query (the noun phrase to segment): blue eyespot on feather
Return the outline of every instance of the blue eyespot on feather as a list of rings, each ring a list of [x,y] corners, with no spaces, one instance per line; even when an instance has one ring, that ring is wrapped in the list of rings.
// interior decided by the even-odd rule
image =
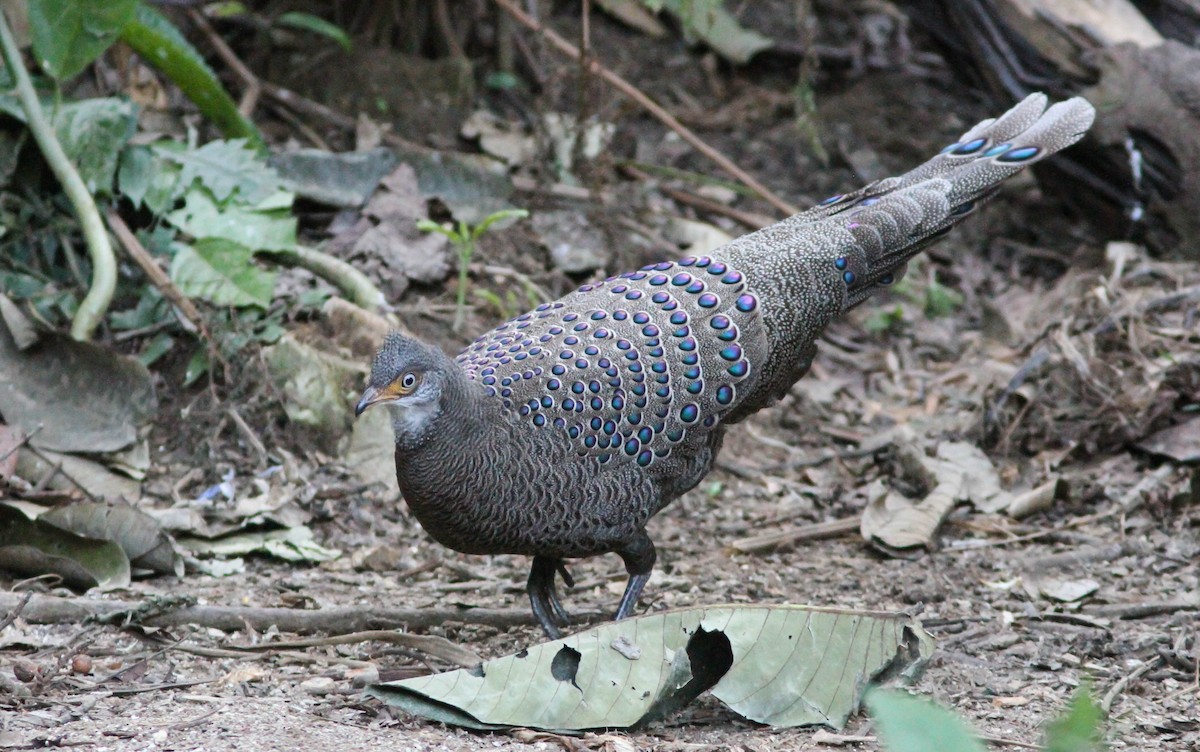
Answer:
[[[960,156],[972,155],[981,149],[986,145],[987,140],[982,138],[978,138],[958,146],[950,152],[953,154]]]
[[[997,158],[998,162],[1012,163],[1026,161],[1033,158],[1042,152],[1038,146],[1028,146],[1011,150],[1005,154]]]

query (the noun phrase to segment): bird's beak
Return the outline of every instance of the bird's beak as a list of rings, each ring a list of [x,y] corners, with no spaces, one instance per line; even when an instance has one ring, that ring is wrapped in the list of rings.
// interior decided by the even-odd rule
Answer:
[[[363,392],[355,408],[355,416],[359,416],[367,409],[373,405],[388,399],[388,396],[379,390],[372,386],[368,386]]]

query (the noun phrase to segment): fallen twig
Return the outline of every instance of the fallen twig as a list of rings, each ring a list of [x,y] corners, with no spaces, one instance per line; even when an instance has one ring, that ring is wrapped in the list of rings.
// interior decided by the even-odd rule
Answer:
[[[863,457],[872,455],[892,445],[896,441],[893,432],[889,431],[868,438],[857,447],[838,449],[827,449],[814,455],[803,456],[759,468],[760,472],[767,473],[817,466],[835,459],[839,460]]]
[[[194,304],[171,280],[137,238],[115,209],[110,208],[106,215],[109,227],[126,253],[143,271],[149,280],[173,306],[181,323],[186,329],[208,340],[209,335],[202,316]]]
[[[1140,603],[1085,606],[1083,611],[1090,616],[1096,616],[1126,620],[1131,620],[1171,614],[1179,611],[1200,610],[1200,597],[1194,595],[1189,598],[1167,601],[1153,601]]]
[[[263,643],[249,646],[225,646],[229,650],[259,653],[269,651],[351,644],[373,641],[390,643],[418,651],[464,667],[473,667],[484,661],[477,653],[442,637],[434,635],[420,635],[392,630],[368,630],[324,637]]]
[[[526,609],[442,608],[412,609],[353,606],[311,610],[270,607],[249,607],[184,605],[177,607],[169,607],[145,617],[138,622],[147,626],[168,627],[196,625],[230,631],[240,631],[249,628],[262,631],[274,626],[281,632],[306,633],[321,632],[342,634],[403,625],[410,629],[426,629],[449,622],[486,625],[501,628],[533,624],[532,614]],[[119,614],[134,613],[145,605],[141,602],[34,595],[21,616],[30,623],[61,623],[80,622],[89,618],[104,619]],[[14,608],[20,597],[11,593],[0,593],[0,610]],[[596,611],[574,614],[580,623],[604,617]]]
[[[782,546],[806,541],[830,538],[858,532],[861,524],[860,518],[854,517],[825,522],[802,525],[757,536],[742,538],[729,544],[730,548],[743,553],[760,553],[772,551]]]
[[[732,219],[752,230],[756,230],[771,224],[774,220],[767,216],[740,210],[671,186],[659,184],[658,190],[674,200],[702,211]],[[643,171],[631,165],[626,165],[621,169],[639,181],[649,181],[653,178]]]
[[[1176,466],[1170,463],[1164,463],[1140,481],[1124,495],[1118,502],[1120,513],[1127,514],[1141,506],[1145,501],[1147,493],[1176,471]]]
[[[340,129],[354,132],[357,124],[355,119],[312,100],[286,88],[261,79],[250,70],[212,28],[205,17],[197,11],[191,9],[189,18],[205,36],[219,58],[234,72],[247,88],[239,110],[256,102],[258,90],[292,111],[318,118]],[[414,151],[429,152],[433,150],[390,133],[383,133],[383,140],[390,145]]]
[[[788,215],[796,214],[800,210],[776,195],[765,186],[699,137],[663,108],[626,80],[591,57],[586,60],[578,48],[521,9],[511,0],[493,0],[496,4],[524,26],[541,35],[554,47],[573,60],[580,62],[587,71],[598,76],[638,104],[671,129],[701,153],[744,184],[776,208]]]
[[[1159,656],[1143,664],[1117,681],[1102,698],[1100,705],[1102,715],[1106,717],[1110,715],[1111,707],[1117,696],[1123,692],[1128,685],[1136,679],[1149,672],[1164,665],[1165,661]]]
[[[33,592],[26,592],[9,612],[0,621],[0,633],[13,623],[20,615],[32,597]]]
[[[261,467],[267,467],[269,463],[269,457],[266,447],[253,429],[233,406],[226,407],[226,413],[233,422],[239,432],[255,452]]]

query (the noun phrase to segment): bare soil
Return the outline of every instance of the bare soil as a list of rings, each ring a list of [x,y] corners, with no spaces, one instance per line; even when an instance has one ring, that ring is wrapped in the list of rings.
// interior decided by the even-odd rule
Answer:
[[[1138,306],[1200,281],[1200,269],[1136,257],[1114,281],[1102,241],[1031,180],[1019,180],[915,269],[910,293],[885,294],[833,327],[813,370],[781,404],[731,431],[716,471],[650,523],[661,561],[642,601],[642,610],[720,603],[802,603],[881,610],[923,609],[922,618],[939,641],[936,656],[916,688],[957,710],[982,734],[1028,746],[1085,680],[1111,705],[1108,733],[1112,749],[1179,750],[1200,748],[1199,642],[1195,596],[1200,590],[1200,483],[1193,468],[1165,466],[1130,442],[1184,418],[1172,396],[1148,387],[1156,358],[1197,363],[1196,303],[1143,317]],[[287,651],[258,658],[207,656],[149,645],[139,629],[97,624],[29,625],[18,619],[0,642],[0,748],[74,747],[99,750],[504,749],[807,750],[828,748],[815,729],[775,730],[744,721],[710,698],[641,731],[590,734],[574,739],[531,734],[477,734],[414,719],[366,698],[356,681],[376,673],[383,679],[450,667],[381,643]],[[433,544],[397,498],[361,485],[291,430],[253,361],[237,389],[178,393],[166,379],[146,504],[170,506],[170,488],[193,466],[201,471],[181,492],[195,494],[232,466],[246,478],[254,472],[251,450],[218,409],[232,399],[274,453],[288,449],[311,480],[302,503],[317,513],[317,539],[348,554],[318,567],[253,557],[241,575],[140,579],[120,599],[184,595],[201,603],[316,608],[353,605],[526,607],[527,559],[462,556]],[[870,179],[849,166],[876,163],[887,174],[912,165],[988,112],[944,77],[881,71],[818,91],[819,131],[833,161],[821,167],[795,127],[788,101],[792,72],[754,68],[705,75],[695,52],[645,40],[596,21],[596,53],[669,106],[685,109],[705,138],[785,196],[803,204]],[[729,544],[752,535],[860,515],[870,483],[878,478],[911,492],[891,450],[807,466],[797,462],[828,448],[848,448],[903,423],[927,440],[964,438],[984,445],[1006,483],[1020,491],[1060,477],[1069,490],[1049,508],[1019,521],[962,507],[942,528],[931,550],[884,556],[854,534],[751,554],[734,554]],[[606,92],[601,112],[619,120],[622,137],[649,146],[645,158],[704,173],[712,168]],[[618,558],[611,556],[572,563],[576,586],[564,600],[576,612],[614,609],[626,576]],[[600,164],[597,178],[632,198],[578,208],[635,247],[619,219],[662,211],[711,219],[665,200],[648,207],[641,189]],[[516,651],[542,637],[533,625],[510,629],[449,623],[431,631],[492,658]],[[484,241],[489,263],[541,270],[539,279],[562,293],[572,281],[529,260],[528,238],[517,228]],[[1016,372],[1042,346],[1073,342],[1088,371],[1055,349],[1048,368],[1035,372],[987,419]],[[172,630],[169,639],[210,649],[274,639],[276,635],[193,628]],[[1049,600],[1030,584],[1045,574],[1097,583],[1095,592],[1069,604]],[[930,318],[922,309],[933,277],[963,297],[946,315]],[[405,318],[413,329],[454,349],[448,314]],[[413,290],[400,307],[454,300],[448,287]],[[872,735],[869,718],[857,717],[844,734]],[[864,327],[895,310],[894,325],[872,333]],[[472,327],[492,326],[494,313],[475,311]],[[424,571],[399,579],[394,573],[437,561]],[[1111,337],[1094,328],[1111,319],[1117,328]],[[869,739],[849,748],[881,749]]]

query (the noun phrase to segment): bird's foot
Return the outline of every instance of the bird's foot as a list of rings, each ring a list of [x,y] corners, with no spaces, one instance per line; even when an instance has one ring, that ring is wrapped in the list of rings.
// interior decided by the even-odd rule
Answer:
[[[617,551],[624,562],[630,577],[620,602],[615,618],[617,620],[624,619],[632,615],[644,587],[649,579],[656,560],[656,551],[653,543],[643,530],[635,537],[625,546]]]
[[[649,572],[644,574],[631,575],[618,607],[614,620],[620,620],[628,617],[632,615],[642,591],[650,576]]]

